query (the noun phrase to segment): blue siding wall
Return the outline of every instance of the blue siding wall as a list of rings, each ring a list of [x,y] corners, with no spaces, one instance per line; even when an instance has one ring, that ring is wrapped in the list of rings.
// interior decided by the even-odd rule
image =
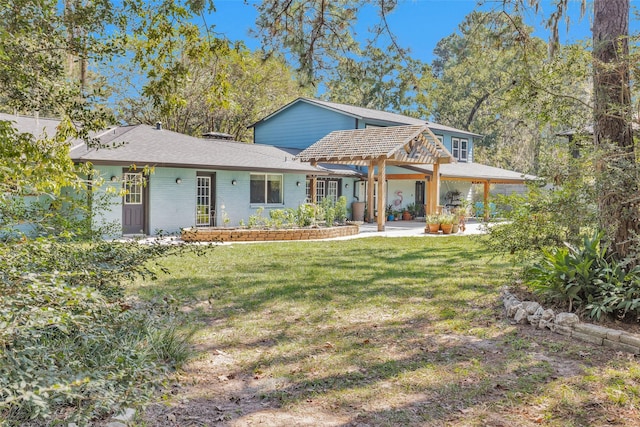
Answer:
[[[223,221],[223,211],[229,218],[228,226],[238,226],[242,220],[246,224],[250,216],[255,214],[259,208],[264,207],[263,216],[268,216],[271,209],[296,208],[305,202],[306,193],[305,186],[306,174],[283,174],[284,185],[283,204],[272,205],[250,204],[250,172],[242,171],[217,171],[216,176],[217,186],[216,190],[217,224],[221,226],[225,225]],[[237,182],[235,186],[231,184],[233,179]],[[300,186],[295,185],[300,181]]]
[[[122,235],[122,203],[121,188],[122,166],[99,166],[94,169],[93,222],[92,227],[96,230],[102,228],[103,233],[105,238],[114,238]],[[111,176],[116,176],[118,181],[114,182],[109,181]]]
[[[448,151],[452,153],[452,138],[456,138],[465,139],[468,141],[468,157],[467,162],[473,162],[473,144],[474,142],[472,137],[468,135],[462,134],[437,131],[432,132],[437,136],[443,136],[443,142]]]
[[[148,206],[149,232],[154,235],[160,230],[166,233],[178,233],[181,228],[193,226],[195,222],[196,178],[196,171],[191,169],[167,168],[156,168],[154,173],[150,175],[148,192],[149,196],[149,202]],[[179,184],[175,183],[178,177],[183,181]]]
[[[255,125],[255,143],[274,145],[280,147],[304,149],[311,145],[332,131],[337,130],[354,129],[356,125],[356,119],[346,115],[300,101],[265,121]]]

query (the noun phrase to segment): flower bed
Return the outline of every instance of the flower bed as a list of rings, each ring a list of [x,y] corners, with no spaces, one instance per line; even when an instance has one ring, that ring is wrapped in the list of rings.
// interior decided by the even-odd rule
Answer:
[[[189,242],[219,242],[248,241],[270,241],[293,240],[303,240],[324,239],[356,235],[359,233],[359,226],[356,224],[351,225],[332,227],[302,228],[282,229],[259,229],[225,228],[212,227],[204,228],[193,228],[183,229],[181,233],[182,240]]]

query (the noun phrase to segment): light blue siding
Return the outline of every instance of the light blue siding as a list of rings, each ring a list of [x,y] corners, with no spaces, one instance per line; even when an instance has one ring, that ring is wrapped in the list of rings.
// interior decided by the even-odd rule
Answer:
[[[311,145],[334,130],[356,129],[356,118],[321,107],[309,104],[301,101],[284,110],[265,121],[257,124],[255,128],[255,143],[271,145],[280,147],[304,149]]]
[[[451,154],[452,150],[452,138],[466,139],[468,141],[468,145],[467,162],[473,162],[473,146],[474,142],[473,137],[463,134],[457,133],[453,133],[438,131],[433,131],[436,136],[443,136],[443,143],[447,149]]]
[[[161,231],[168,233],[177,233],[182,228],[195,225],[196,181],[196,171],[192,169],[168,168],[156,168],[154,173],[150,175],[148,192],[149,196],[148,213],[150,235],[154,235]],[[181,178],[181,184],[176,183],[177,178]]]
[[[262,205],[262,204],[250,204],[250,179],[251,173],[246,171],[218,171],[216,175],[217,189],[216,193],[217,217],[217,224],[224,227],[223,212],[230,218],[226,226],[238,226],[242,220],[246,224],[250,216],[256,214],[259,208],[264,208],[263,216],[268,217],[269,211],[274,209],[295,208],[304,203],[306,195],[305,184],[306,175],[302,174],[283,174],[284,187],[283,196],[283,204]],[[236,186],[232,185],[232,180],[236,180]]]
[[[104,237],[112,238],[121,236],[122,232],[122,201],[121,192],[122,184],[121,180],[122,174],[122,167],[118,166],[98,166],[94,169],[93,178],[92,225],[93,229],[102,231]],[[110,181],[111,176],[116,176],[115,182]]]

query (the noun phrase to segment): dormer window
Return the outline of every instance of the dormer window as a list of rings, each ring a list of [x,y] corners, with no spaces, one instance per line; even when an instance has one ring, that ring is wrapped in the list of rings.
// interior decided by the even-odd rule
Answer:
[[[452,155],[455,159],[459,161],[466,162],[468,158],[468,140],[459,138],[452,138]]]

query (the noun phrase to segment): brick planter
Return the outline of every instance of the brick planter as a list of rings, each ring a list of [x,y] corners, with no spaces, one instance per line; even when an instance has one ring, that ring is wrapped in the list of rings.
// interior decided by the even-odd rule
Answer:
[[[264,241],[305,240],[325,239],[356,235],[359,233],[359,225],[348,225],[344,226],[321,228],[274,229],[260,229],[208,228],[193,228],[183,229],[181,233],[182,240],[188,242],[203,242]]]

